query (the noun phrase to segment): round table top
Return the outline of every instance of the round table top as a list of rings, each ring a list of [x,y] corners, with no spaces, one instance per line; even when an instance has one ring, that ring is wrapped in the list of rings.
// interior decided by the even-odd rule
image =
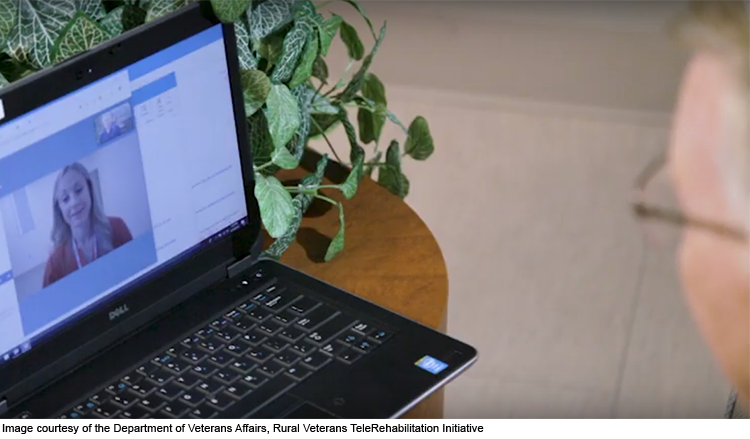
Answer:
[[[447,272],[441,251],[431,232],[415,212],[403,201],[366,176],[360,184],[358,192],[351,200],[345,200],[338,190],[321,190],[326,196],[343,202],[346,224],[344,250],[328,263],[322,261],[328,245],[339,229],[338,210],[327,202],[317,200],[313,203],[305,216],[295,241],[282,257],[281,262],[435,329],[445,331],[448,296]],[[407,417],[429,418],[442,417],[442,393],[414,408]],[[298,180],[309,172],[298,168],[291,171],[283,171],[276,175],[285,184]],[[326,179],[339,182],[341,169],[337,162],[328,165],[332,172],[327,172]]]

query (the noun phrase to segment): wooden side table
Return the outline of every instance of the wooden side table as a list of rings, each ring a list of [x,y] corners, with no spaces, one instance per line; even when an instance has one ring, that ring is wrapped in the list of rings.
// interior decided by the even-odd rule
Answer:
[[[329,243],[338,230],[339,222],[337,209],[329,204],[318,200],[313,203],[304,218],[297,238],[282,258],[282,262],[428,326],[442,331],[446,330],[448,291],[446,268],[440,248],[426,225],[406,203],[370,179],[365,176],[353,200],[345,200],[337,190],[324,190],[326,196],[344,202],[346,221],[345,248],[332,262],[324,263],[323,258]],[[443,418],[443,391],[440,390],[406,414],[404,418]],[[348,171],[337,163],[330,163],[326,173],[327,184],[343,182]],[[292,171],[282,171],[277,176],[287,184],[297,181],[307,173],[298,168]],[[320,155],[309,150],[301,165],[308,170],[313,169]]]

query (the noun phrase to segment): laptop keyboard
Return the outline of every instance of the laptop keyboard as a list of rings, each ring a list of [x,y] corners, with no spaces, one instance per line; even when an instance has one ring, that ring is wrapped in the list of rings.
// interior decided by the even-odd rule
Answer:
[[[268,286],[249,294],[249,299],[212,320],[208,324],[122,376],[117,380],[64,411],[60,418],[209,418],[217,417],[240,401],[249,411],[275,398],[333,362],[353,364],[393,336],[389,329],[374,326],[330,305],[272,283]]]

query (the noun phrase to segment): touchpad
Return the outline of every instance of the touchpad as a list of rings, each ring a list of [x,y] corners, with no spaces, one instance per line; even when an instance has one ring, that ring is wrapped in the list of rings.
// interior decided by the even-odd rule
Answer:
[[[284,418],[289,419],[336,419],[337,417],[332,414],[313,405],[308,403],[304,403],[295,409],[290,413],[284,416]]]

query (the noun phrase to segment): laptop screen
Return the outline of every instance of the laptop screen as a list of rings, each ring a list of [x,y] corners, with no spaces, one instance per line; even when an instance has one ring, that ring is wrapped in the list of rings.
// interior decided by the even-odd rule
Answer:
[[[7,362],[33,348],[37,341],[76,321],[101,300],[126,291],[129,284],[152,275],[247,222],[246,204],[222,28],[219,24],[0,126],[0,363]]]

